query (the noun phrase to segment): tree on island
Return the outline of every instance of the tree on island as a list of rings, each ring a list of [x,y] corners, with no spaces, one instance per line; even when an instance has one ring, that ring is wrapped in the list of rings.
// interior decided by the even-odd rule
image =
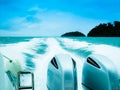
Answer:
[[[115,21],[114,24],[109,23],[105,24],[106,23],[100,24],[94,28],[89,32],[87,36],[90,37],[120,37],[120,22],[119,21]]]
[[[60,36],[65,37],[84,37],[86,36],[82,33],[77,31],[73,32],[68,32]]]

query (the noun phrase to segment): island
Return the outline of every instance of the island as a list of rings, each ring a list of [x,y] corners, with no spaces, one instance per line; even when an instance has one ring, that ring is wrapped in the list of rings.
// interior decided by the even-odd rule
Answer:
[[[82,33],[78,31],[74,31],[76,32],[68,32],[60,36],[63,37],[84,37],[86,36]]]
[[[120,37],[120,22],[118,21],[114,21],[114,23],[113,24],[109,23],[104,23],[100,24],[92,29],[92,31],[91,29],[87,35],[89,37]]]
[[[114,23],[109,23],[111,22],[107,23],[101,23],[97,26],[96,26],[89,31],[87,35],[87,37],[120,37],[120,21],[114,21]],[[74,32],[68,32],[60,36],[63,37],[85,37],[85,34],[81,33],[83,32],[76,31]]]

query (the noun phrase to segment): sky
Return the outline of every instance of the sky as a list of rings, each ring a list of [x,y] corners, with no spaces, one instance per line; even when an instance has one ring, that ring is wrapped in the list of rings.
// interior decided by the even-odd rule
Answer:
[[[120,0],[0,0],[0,36],[59,36],[66,32],[79,31],[87,35],[88,32],[93,28],[101,23],[106,23],[110,22],[112,23],[115,21],[120,21]]]

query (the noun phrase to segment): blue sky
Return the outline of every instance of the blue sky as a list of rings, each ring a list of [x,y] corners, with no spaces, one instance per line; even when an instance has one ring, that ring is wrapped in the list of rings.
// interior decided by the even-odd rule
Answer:
[[[75,31],[79,31],[85,33],[83,34],[87,34],[92,28],[101,23],[113,22],[117,20],[118,21],[120,21],[120,0],[0,0],[0,36],[59,36],[64,33],[66,32]]]

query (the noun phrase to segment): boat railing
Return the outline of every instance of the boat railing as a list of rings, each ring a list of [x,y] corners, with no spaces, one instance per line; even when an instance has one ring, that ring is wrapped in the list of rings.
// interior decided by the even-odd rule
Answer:
[[[18,90],[21,90],[23,89],[26,90],[24,89],[28,90],[29,89],[34,90],[34,74],[31,72],[25,71],[21,71],[19,72],[18,73]]]
[[[17,90],[17,77],[14,76],[10,71],[6,71],[7,75],[13,86],[14,88],[15,86],[15,90]]]
[[[9,69],[6,71],[7,76],[9,79],[11,83],[15,89],[15,90],[22,90],[22,89],[25,90],[25,89],[28,90],[28,89],[34,90],[34,74],[32,72],[29,72],[29,71],[19,71],[19,72],[17,72],[17,75],[13,74]],[[13,63],[13,60],[6,56],[5,55],[1,54],[5,59],[8,60],[9,63]],[[26,82],[27,80],[30,80],[27,82],[28,83],[27,85],[23,85],[26,84]],[[31,84],[31,85],[28,85],[28,84]],[[25,81],[26,80],[26,81]],[[25,83],[24,82],[25,82]]]

